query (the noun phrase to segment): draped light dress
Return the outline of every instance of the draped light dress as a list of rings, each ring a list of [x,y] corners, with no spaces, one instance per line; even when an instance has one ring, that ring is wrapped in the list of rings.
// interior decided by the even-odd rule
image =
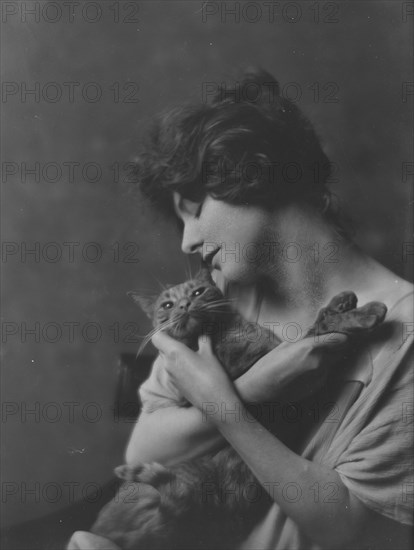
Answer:
[[[320,413],[316,422],[314,405],[306,411],[306,404],[300,413],[309,419],[291,428],[299,433],[294,450],[307,459],[318,462],[337,471],[348,490],[369,508],[399,524],[412,525],[414,488],[413,465],[413,345],[414,338],[413,307],[414,296],[412,292],[393,301],[384,296],[382,300],[389,306],[384,324],[355,348],[348,356],[333,384],[328,385],[319,396]],[[309,539],[275,502],[238,550],[317,550],[321,547]],[[185,401],[164,371],[161,362],[156,360],[151,375],[139,390],[143,411],[148,413],[161,407],[185,405]],[[312,490],[315,499],[335,499],[335,487],[327,486],[307,488],[298,487],[294,480],[285,480],[286,498],[300,500],[304,490]],[[393,548],[393,533],[389,532],[388,542],[380,538],[378,547]],[[356,543],[355,548],[364,548]]]

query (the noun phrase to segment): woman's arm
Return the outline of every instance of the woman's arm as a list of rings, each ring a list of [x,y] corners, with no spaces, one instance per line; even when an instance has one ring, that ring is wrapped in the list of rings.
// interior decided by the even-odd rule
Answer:
[[[347,489],[337,472],[316,462],[312,462],[294,453],[255,420],[248,416],[248,412],[241,401],[237,402],[237,395],[229,391],[223,403],[230,407],[237,403],[241,413],[236,419],[230,415],[211,414],[210,419],[220,432],[238,453],[271,497],[311,540],[330,550],[351,548],[357,542],[359,548],[365,547],[365,541],[373,541],[373,534],[380,531],[384,532],[384,526],[395,529],[394,522],[370,510]]]
[[[166,408],[162,408],[150,413],[142,412],[128,442],[125,458],[127,464],[133,466],[141,462],[158,462],[166,466],[203,455],[223,446],[225,440],[210,421],[206,421],[200,410],[193,406],[187,408],[171,406]]]
[[[162,408],[150,413],[141,413],[132,433],[126,451],[126,462],[131,466],[140,462],[158,462],[168,465],[199,456],[218,449],[224,445],[225,440],[216,427],[209,419],[209,413],[215,409],[215,403],[205,402],[203,411],[193,406],[187,408],[173,407]],[[263,357],[246,373],[235,381],[235,386],[242,400],[247,403],[262,403],[268,401],[276,401],[283,396],[293,380],[306,377],[308,384],[296,384],[296,392],[289,397],[295,401],[303,397],[298,392],[306,388],[307,394],[318,385],[323,377],[324,368],[329,360],[326,352],[329,348],[316,343],[311,337],[294,344],[282,344]]]
[[[153,341],[165,359],[165,366],[172,379],[184,396],[202,412],[209,405],[208,420],[239,454],[271,497],[310,539],[330,550],[349,548],[350,544],[358,543],[358,547],[366,547],[365,543],[375,530],[388,520],[370,510],[349,491],[336,471],[325,466],[308,460],[294,453],[251,416],[241,400],[236,388],[214,355],[210,343],[200,343],[199,351],[195,353],[166,335],[159,334]],[[322,498],[322,492],[333,489],[334,498]],[[222,414],[226,411],[238,410],[240,414]],[[285,489],[294,486],[294,495]],[[314,498],[320,491],[321,498]]]

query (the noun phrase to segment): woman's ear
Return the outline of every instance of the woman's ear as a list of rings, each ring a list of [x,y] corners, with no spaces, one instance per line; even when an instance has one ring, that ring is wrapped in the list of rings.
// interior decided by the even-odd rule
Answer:
[[[145,312],[147,316],[151,319],[153,318],[154,310],[154,303],[155,301],[153,297],[148,296],[144,296],[135,291],[127,291],[127,295],[132,298],[135,303]]]

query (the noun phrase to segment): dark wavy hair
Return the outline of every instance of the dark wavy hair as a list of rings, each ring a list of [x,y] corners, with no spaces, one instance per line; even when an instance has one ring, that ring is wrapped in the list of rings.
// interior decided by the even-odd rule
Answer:
[[[330,163],[310,122],[293,102],[280,96],[279,83],[268,73],[259,69],[246,73],[230,87],[220,86],[209,102],[175,108],[157,118],[132,171],[142,193],[164,214],[175,216],[173,207],[172,192],[177,192],[189,200],[200,201],[207,195],[232,204],[255,205],[270,208],[292,201],[303,201],[316,207],[328,217],[336,218],[329,206],[331,195],[326,184],[330,174]]]

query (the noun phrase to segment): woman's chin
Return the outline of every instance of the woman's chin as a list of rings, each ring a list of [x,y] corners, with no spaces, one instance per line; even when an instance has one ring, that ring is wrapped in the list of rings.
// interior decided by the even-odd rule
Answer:
[[[258,276],[257,269],[254,268],[253,264],[249,264],[232,262],[233,263],[222,264],[221,273],[221,277],[224,277],[226,281],[236,283],[243,285],[249,285],[253,284],[258,281]]]

